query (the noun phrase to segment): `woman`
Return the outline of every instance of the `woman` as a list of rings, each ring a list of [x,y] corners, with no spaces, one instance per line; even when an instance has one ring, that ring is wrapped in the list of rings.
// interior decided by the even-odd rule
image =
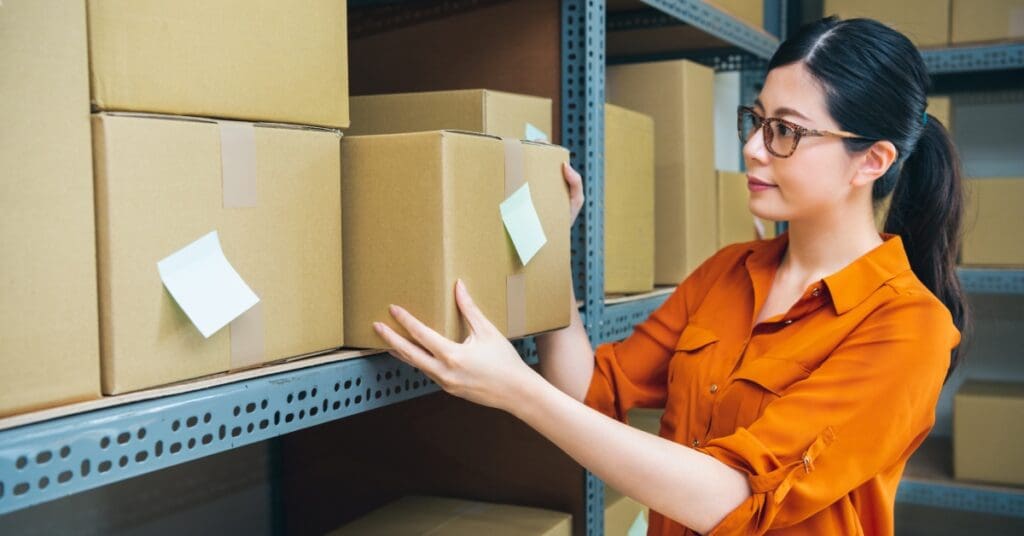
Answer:
[[[397,357],[424,371],[450,393],[515,414],[613,487],[651,507],[650,534],[834,534],[892,534],[895,493],[907,459],[930,432],[941,386],[958,361],[957,347],[968,316],[955,269],[963,196],[956,153],[943,126],[925,112],[928,77],[920,55],[906,37],[873,20],[818,20],[782,44],[771,59],[764,87],[755,103],[738,111],[753,214],[766,219],[789,221],[789,231],[774,239],[727,246],[705,262],[627,340],[592,350],[576,313],[570,328],[537,337],[542,375],[535,374],[477,308],[460,281],[454,292],[472,333],[461,345],[443,338],[398,307],[391,312],[419,344],[408,341],[380,323],[375,327]],[[632,407],[665,407],[659,438],[620,422]],[[883,235],[876,231],[872,210],[894,192]],[[569,168],[565,169],[576,216],[582,203],[581,178]]]

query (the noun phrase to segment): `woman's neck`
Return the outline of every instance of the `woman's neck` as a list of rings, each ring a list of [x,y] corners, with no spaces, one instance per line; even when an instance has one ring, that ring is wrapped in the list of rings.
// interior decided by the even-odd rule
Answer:
[[[791,222],[788,231],[788,246],[778,269],[794,279],[803,279],[809,282],[816,281],[840,271],[854,261],[883,243],[873,221],[859,222]]]

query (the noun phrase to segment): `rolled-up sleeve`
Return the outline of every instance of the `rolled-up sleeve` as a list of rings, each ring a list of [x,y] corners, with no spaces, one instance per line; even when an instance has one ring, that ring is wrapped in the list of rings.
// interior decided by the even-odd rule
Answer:
[[[766,406],[761,416],[748,427],[715,439],[698,449],[746,475],[752,496],[728,514],[708,535],[763,534],[769,529],[790,526],[820,512],[876,475],[905,461],[924,439],[934,424],[934,411],[949,364],[950,352],[960,341],[947,310],[935,298],[902,294],[870,315],[809,377],[797,382]]]

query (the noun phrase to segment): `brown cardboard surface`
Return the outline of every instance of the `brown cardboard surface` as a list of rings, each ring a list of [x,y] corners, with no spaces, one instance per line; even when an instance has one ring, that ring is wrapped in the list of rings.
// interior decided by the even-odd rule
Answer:
[[[655,221],[655,126],[650,116],[607,103],[605,109],[605,179],[604,246],[605,292],[609,294],[646,292],[654,289]]]
[[[1024,0],[952,0],[951,21],[951,42],[956,44],[1024,38]]]
[[[0,398],[0,416],[99,397],[99,347],[97,322],[93,192],[89,108],[86,18],[84,3],[59,0],[9,0],[0,7],[0,62],[4,76],[0,88],[0,115],[5,119],[0,134],[0,239],[4,252],[0,259]]]
[[[1024,178],[979,178],[967,180],[967,209],[964,216],[964,234],[960,264],[971,266],[1014,267],[1024,266],[1024,235],[1016,230],[1021,224],[1020,207],[1024,205]]]
[[[466,336],[454,298],[454,284],[461,277],[482,312],[507,336],[520,336],[563,327],[570,323],[569,309],[555,306],[563,298],[568,303],[570,259],[568,194],[561,175],[561,164],[568,161],[568,151],[558,146],[522,142],[523,172],[548,241],[527,266],[522,267],[501,221],[499,205],[505,198],[505,146],[500,138],[449,131],[415,133],[346,137],[342,142],[345,269],[346,344],[355,347],[379,347],[383,344],[372,328],[373,321],[382,321],[400,330],[386,310],[390,304],[400,305],[448,338],[460,340]],[[510,333],[507,302],[508,276],[523,274],[525,289],[525,333]]]
[[[715,169],[714,162],[713,86],[714,78],[712,69],[684,60],[614,66],[607,69],[607,98],[609,102],[651,115],[655,122],[656,164],[655,283],[659,285],[676,285],[717,250]]]
[[[605,529],[604,534],[608,536],[627,536],[630,529],[639,516],[643,516],[645,520],[649,518],[649,509],[631,498],[610,487],[605,486],[605,502],[604,519]]]
[[[943,46],[949,44],[950,24],[950,0],[903,0],[899,1],[883,0],[824,0],[823,15],[837,15],[844,19],[862,17],[875,19],[894,28],[903,33],[918,47]]]
[[[709,0],[708,3],[716,6],[731,15],[757,28],[763,28],[764,24],[764,9],[763,0]]]
[[[92,0],[88,3],[89,35],[93,101],[101,110],[124,110],[341,127],[348,126],[347,6],[345,0],[310,0],[299,10],[289,3],[272,0],[228,0],[213,2],[202,0]]]
[[[484,534],[496,536],[572,536],[572,518],[570,514],[535,508],[437,497],[406,497],[381,508],[360,519],[329,533],[333,536],[355,535],[364,536],[420,535],[441,534],[453,536],[476,536]]]
[[[360,96],[351,98],[352,126],[346,131],[347,135],[385,134],[449,129],[476,132],[516,139],[525,139],[526,123],[530,124],[546,133],[550,141],[552,111],[550,99],[489,90],[456,90],[429,92]]]
[[[339,137],[338,132],[255,124],[257,205],[249,208],[224,208],[220,127],[214,122],[183,118],[101,114],[93,116],[94,152],[96,167],[97,233],[104,393],[114,394],[221,372],[231,368],[232,325],[205,340],[164,288],[155,264],[212,230],[218,231],[225,256],[260,299],[265,327],[263,363],[343,345]]]
[[[442,17],[432,17],[410,24],[400,19],[384,26],[389,30],[368,35],[354,35],[350,43],[352,95],[365,95],[404,92],[483,88],[551,98],[554,110],[560,110],[561,86],[561,8],[559,2],[551,0],[518,0],[499,2]],[[560,113],[552,117],[551,142],[559,143],[561,130]]]
[[[717,179],[718,195],[718,245],[719,249],[731,244],[755,240],[757,236],[753,215],[749,209],[749,192],[745,173],[728,172],[719,170]]]
[[[1024,486],[1024,458],[1020,457],[1024,449],[1024,383],[1011,383],[975,380],[967,380],[955,395],[953,430],[954,474],[957,479],[980,481]]]
[[[641,408],[633,408],[628,413],[628,424],[633,427],[655,435],[660,435],[661,418],[665,409]]]

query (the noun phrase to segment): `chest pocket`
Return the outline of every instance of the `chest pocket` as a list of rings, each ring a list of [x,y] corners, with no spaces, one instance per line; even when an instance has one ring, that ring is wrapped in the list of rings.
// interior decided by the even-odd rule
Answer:
[[[714,350],[715,343],[719,341],[718,336],[711,330],[689,323],[684,329],[676,343],[675,350],[669,370],[669,379],[670,383],[677,377],[695,376],[700,367],[700,363]]]
[[[768,405],[784,394],[786,390],[794,384],[808,377],[811,372],[798,362],[789,359],[766,357],[760,357],[746,362],[734,373],[722,395],[716,413],[721,418],[722,424],[732,428],[748,426],[761,416]]]

